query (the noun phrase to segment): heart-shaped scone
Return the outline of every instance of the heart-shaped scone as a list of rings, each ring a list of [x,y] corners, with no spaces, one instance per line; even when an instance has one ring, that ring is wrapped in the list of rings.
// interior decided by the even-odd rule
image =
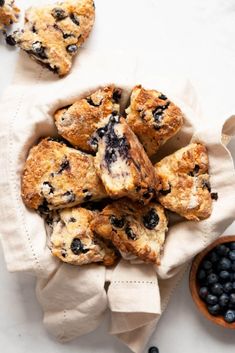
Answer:
[[[77,53],[80,46],[87,38],[93,26],[95,15],[94,0],[64,0],[66,1],[41,7],[32,7],[27,10],[25,16],[25,24],[23,29],[14,32],[9,38],[28,54],[32,58],[41,64],[60,76],[66,75],[70,70],[73,58]]]
[[[166,208],[190,220],[198,220],[207,218],[210,216],[212,209],[212,200],[213,194],[210,193],[211,189],[210,187],[208,170],[209,164],[207,151],[205,145],[198,143],[193,143],[185,147],[166,157],[156,164],[155,167],[157,174],[161,181],[163,189],[159,192],[159,202]]]

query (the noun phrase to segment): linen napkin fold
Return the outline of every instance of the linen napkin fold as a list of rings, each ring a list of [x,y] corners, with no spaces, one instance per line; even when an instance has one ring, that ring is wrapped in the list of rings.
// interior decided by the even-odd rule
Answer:
[[[134,57],[125,53],[88,53],[82,50],[70,75],[60,80],[30,60],[21,52],[14,81],[0,101],[0,111],[4,113],[0,122],[1,169],[0,174],[0,232],[6,263],[9,271],[26,271],[37,276],[37,297],[44,312],[44,322],[48,330],[61,341],[67,341],[93,330],[101,323],[105,310],[109,308],[111,314],[110,333],[122,340],[133,352],[141,353],[150,336],[154,330],[162,312],[166,307],[171,294],[184,273],[186,264],[199,251],[221,234],[233,220],[235,209],[235,199],[234,195],[235,179],[234,168],[230,154],[221,141],[222,120],[210,130],[205,125],[194,90],[190,83],[170,73],[163,75],[150,56],[142,57]],[[127,104],[131,88],[138,83],[147,88],[154,88],[162,91],[180,107],[185,115],[185,122],[182,130],[159,151],[158,159],[189,143],[192,138],[206,143],[209,152],[210,170],[213,191],[218,192],[219,198],[214,204],[212,216],[208,220],[197,223],[183,220],[171,222],[160,267],[123,260],[114,268],[106,270],[103,266],[95,265],[76,267],[62,263],[52,256],[47,246],[47,237],[44,222],[37,214],[24,206],[20,194],[20,181],[22,169],[29,150],[41,136],[56,135],[52,114],[58,108],[69,104],[99,87],[112,83],[123,88],[122,111]],[[233,117],[224,124],[223,140],[229,140],[228,135],[234,134],[234,121]],[[197,133],[197,126],[202,130]]]

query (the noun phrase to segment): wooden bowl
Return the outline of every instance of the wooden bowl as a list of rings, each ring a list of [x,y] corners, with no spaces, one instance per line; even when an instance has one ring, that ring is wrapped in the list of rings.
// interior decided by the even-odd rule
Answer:
[[[192,297],[196,305],[202,314],[209,320],[218,325],[231,329],[235,329],[235,322],[233,323],[228,323],[224,320],[222,316],[214,316],[209,313],[207,309],[207,307],[204,301],[200,298],[199,293],[199,285],[197,279],[197,275],[198,269],[205,256],[216,246],[223,243],[234,242],[235,240],[235,236],[225,236],[218,239],[195,257],[192,264],[189,277],[189,285]]]

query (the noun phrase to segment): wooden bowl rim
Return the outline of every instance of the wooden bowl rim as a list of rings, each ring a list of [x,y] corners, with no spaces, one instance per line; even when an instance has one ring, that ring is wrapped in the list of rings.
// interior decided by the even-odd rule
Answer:
[[[209,313],[206,307],[206,305],[200,297],[198,292],[197,279],[196,277],[199,266],[204,257],[215,247],[220,244],[231,242],[235,241],[235,236],[233,235],[231,236],[224,236],[219,238],[211,244],[204,250],[195,257],[192,263],[189,276],[189,284],[191,295],[193,299],[194,302],[201,313],[209,320],[218,325],[231,329],[235,329],[235,322],[233,323],[228,323],[224,320],[222,316],[214,316]]]

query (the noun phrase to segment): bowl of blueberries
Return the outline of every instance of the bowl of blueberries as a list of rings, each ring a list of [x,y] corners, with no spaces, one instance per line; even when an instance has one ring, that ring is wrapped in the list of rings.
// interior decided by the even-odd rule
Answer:
[[[221,326],[228,328],[235,329],[235,236],[225,236],[220,238],[195,257],[192,264],[190,272],[190,277],[189,281],[191,294],[194,301],[198,308],[206,318]]]

